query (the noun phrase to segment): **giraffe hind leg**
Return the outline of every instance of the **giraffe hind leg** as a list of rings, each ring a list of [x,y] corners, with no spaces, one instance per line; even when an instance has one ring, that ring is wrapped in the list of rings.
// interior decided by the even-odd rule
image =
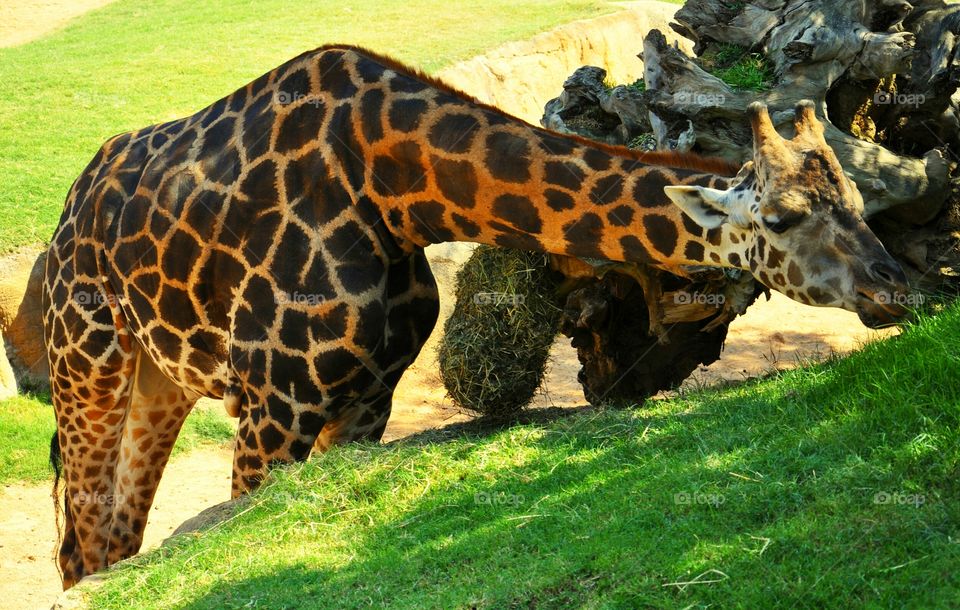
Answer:
[[[184,391],[161,372],[146,353],[141,350],[138,355],[130,401],[121,440],[119,457],[115,473],[113,516],[109,537],[108,565],[136,554],[140,548],[147,519],[160,480],[179,432],[197,397]]]
[[[110,304],[72,299],[60,311],[48,313],[48,318],[60,314],[69,324],[58,324],[48,319],[48,327],[69,332],[48,343],[51,368],[51,395],[57,417],[57,440],[51,443],[51,462],[63,466],[63,527],[58,560],[65,590],[84,577],[137,552],[156,486],[181,426],[195,400],[163,375],[137,343],[130,340],[120,315],[108,310]]]

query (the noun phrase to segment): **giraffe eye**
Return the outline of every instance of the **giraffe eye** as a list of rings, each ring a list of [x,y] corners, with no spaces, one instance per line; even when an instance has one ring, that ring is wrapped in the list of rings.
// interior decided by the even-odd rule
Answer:
[[[775,223],[771,223],[767,221],[764,221],[766,228],[776,234],[781,234],[786,231],[790,227],[781,221]]]
[[[806,219],[809,214],[808,212],[792,210],[783,210],[771,219],[761,216],[765,228],[773,233],[780,234],[796,226]]]
[[[774,233],[779,234],[783,233],[797,224],[797,220],[790,221],[789,219],[783,218],[785,219],[780,219],[775,222],[771,222],[765,219],[763,221],[766,228]]]

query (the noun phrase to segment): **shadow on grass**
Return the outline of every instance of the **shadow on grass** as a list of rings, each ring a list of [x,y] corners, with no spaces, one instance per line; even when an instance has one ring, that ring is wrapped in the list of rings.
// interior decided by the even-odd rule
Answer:
[[[452,423],[447,425],[422,431],[384,444],[384,446],[391,446],[411,444],[430,444],[447,441],[458,438],[470,438],[475,440],[501,432],[517,426],[530,425],[543,425],[579,414],[596,412],[599,408],[588,405],[573,407],[552,407],[524,409],[513,418],[497,418],[481,417],[463,422]]]
[[[772,397],[746,405],[731,396],[694,409],[688,416],[585,412],[575,419],[561,419],[530,444],[534,456],[491,481],[467,474],[462,480],[442,483],[405,507],[400,516],[384,522],[371,513],[372,527],[361,527],[346,537],[350,561],[324,567],[322,554],[310,562],[270,563],[269,573],[248,575],[218,584],[185,607],[196,608],[243,605],[258,599],[275,607],[317,604],[321,607],[360,606],[580,606],[595,603],[627,607],[752,603],[776,606],[831,606],[904,600],[942,602],[957,592],[958,580],[946,566],[960,559],[955,542],[958,531],[955,484],[937,490],[920,480],[923,505],[877,503],[877,493],[906,495],[915,476],[908,463],[891,473],[889,465],[856,457],[879,438],[862,416],[833,417],[825,410],[803,410],[802,418],[777,416],[784,406]],[[272,552],[311,544],[309,514]],[[478,435],[491,431],[485,425],[459,426],[446,435]],[[483,449],[449,440],[459,461]],[[887,441],[884,450],[896,453],[912,441],[909,433]],[[735,429],[719,427],[720,414],[741,410]],[[437,443],[435,435],[406,440],[406,444]],[[372,476],[366,490],[390,489]],[[545,413],[534,428],[565,413]],[[277,483],[292,490],[310,479]],[[932,571],[946,578],[930,584]],[[923,592],[915,583],[936,585]]]

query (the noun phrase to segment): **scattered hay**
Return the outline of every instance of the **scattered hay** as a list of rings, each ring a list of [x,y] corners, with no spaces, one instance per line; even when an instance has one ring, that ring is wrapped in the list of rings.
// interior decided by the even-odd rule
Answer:
[[[550,348],[558,330],[561,312],[554,297],[559,278],[548,267],[548,258],[543,254],[480,245],[456,276],[456,307],[445,325],[438,356],[441,377],[450,396],[460,408],[479,414],[500,418],[512,417],[530,402],[541,382],[545,370]]]

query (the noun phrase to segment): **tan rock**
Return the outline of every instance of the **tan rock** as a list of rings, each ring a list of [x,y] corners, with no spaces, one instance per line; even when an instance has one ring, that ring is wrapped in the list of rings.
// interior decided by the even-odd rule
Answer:
[[[17,386],[14,374],[6,355],[6,351],[3,345],[3,336],[0,332],[0,401],[17,395]]]
[[[245,496],[225,501],[205,509],[195,516],[182,522],[170,536],[163,541],[162,546],[169,546],[177,536],[191,534],[196,535],[212,528],[230,519],[238,510],[238,506],[243,506],[250,503],[250,496]]]
[[[34,386],[46,387],[48,383],[48,366],[43,334],[41,300],[41,292],[46,254],[35,249],[26,249],[0,260],[0,332],[4,334],[7,356],[19,383]]]

